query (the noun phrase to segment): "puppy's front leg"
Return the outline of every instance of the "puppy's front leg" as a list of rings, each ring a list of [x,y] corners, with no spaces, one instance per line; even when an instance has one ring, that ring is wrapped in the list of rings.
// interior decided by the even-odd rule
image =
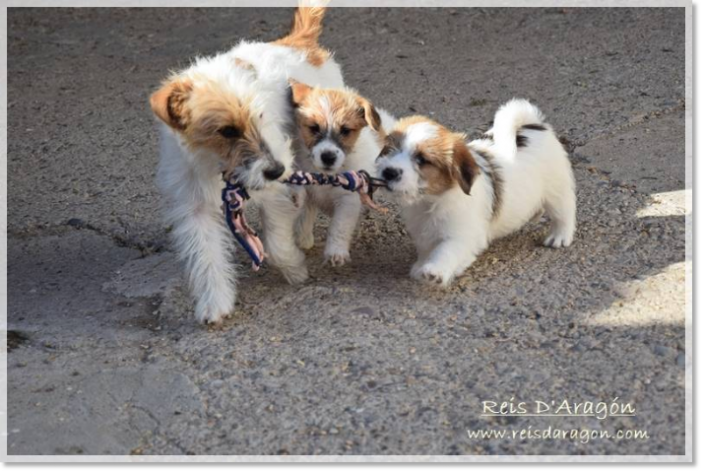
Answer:
[[[307,195],[306,204],[303,209],[302,213],[298,219],[296,227],[296,241],[299,247],[304,250],[311,249],[314,245],[314,226],[317,216],[318,210],[311,195]]]
[[[431,252],[422,265],[415,265],[410,275],[416,279],[445,286],[449,285],[456,275],[460,274],[474,262],[478,253],[468,248],[466,242],[458,239],[448,239],[438,244]]]
[[[341,197],[335,201],[335,206],[327,237],[325,252],[324,251],[325,260],[333,266],[342,266],[351,259],[349,251],[351,243],[361,210],[361,202],[358,195],[353,193]]]
[[[184,260],[191,291],[196,301],[195,314],[198,321],[206,323],[220,323],[224,316],[233,312],[235,303],[235,267],[232,261],[232,238],[224,223],[220,207],[220,193],[221,185],[216,173],[213,177],[203,170],[181,162],[173,162],[166,158],[161,163],[159,174],[159,183],[168,204],[166,211],[167,220],[172,226],[172,238],[180,259]]]
[[[266,192],[262,198],[261,209],[262,222],[264,227],[263,238],[264,248],[271,263],[281,271],[285,279],[291,284],[298,284],[308,279],[308,272],[305,262],[305,255],[295,243],[295,232],[296,222],[301,214],[305,193],[287,189],[281,186],[281,190]],[[293,201],[291,192],[297,192],[297,204]]]

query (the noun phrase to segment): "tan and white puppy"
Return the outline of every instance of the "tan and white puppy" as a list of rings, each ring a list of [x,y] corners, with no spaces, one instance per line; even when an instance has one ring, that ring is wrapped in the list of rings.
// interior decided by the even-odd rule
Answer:
[[[353,90],[347,88],[329,89],[313,87],[292,80],[291,85],[291,97],[294,107],[301,148],[296,154],[298,167],[306,171],[334,174],[351,170],[373,171],[375,160],[381,150],[384,136],[380,115],[371,103]],[[307,190],[306,206],[298,226],[298,243],[301,248],[308,249],[314,245],[313,228],[319,208],[331,216],[324,254],[325,260],[335,267],[350,261],[349,249],[362,207],[359,196],[343,189],[329,186],[309,186]]]
[[[343,88],[341,69],[330,53],[318,44],[324,8],[297,8],[290,34],[274,42],[243,42],[228,51],[214,56],[197,58],[189,67],[171,75],[151,97],[151,109],[161,121],[161,152],[157,181],[165,197],[167,219],[173,228],[172,236],[180,257],[185,263],[192,293],[196,300],[195,315],[199,321],[216,323],[235,309],[235,266],[232,260],[233,239],[226,227],[221,209],[222,171],[235,171],[261,211],[263,227],[263,243],[271,263],[276,266],[290,283],[302,282],[308,275],[304,255],[294,242],[294,229],[299,211],[290,195],[293,190],[277,181],[291,172],[294,163],[292,110],[288,94],[290,77],[306,83]]]
[[[378,174],[387,180],[390,191],[398,196],[402,202],[404,221],[417,249],[418,258],[411,271],[411,277],[447,286],[457,276],[461,275],[488,246],[491,241],[516,231],[544,209],[551,220],[551,231],[543,244],[557,248],[571,245],[576,226],[576,203],[574,178],[567,154],[540,111],[526,100],[514,99],[497,110],[492,128],[483,138],[467,143],[465,135],[453,132],[428,118],[417,116],[401,119],[389,133],[377,165]]]

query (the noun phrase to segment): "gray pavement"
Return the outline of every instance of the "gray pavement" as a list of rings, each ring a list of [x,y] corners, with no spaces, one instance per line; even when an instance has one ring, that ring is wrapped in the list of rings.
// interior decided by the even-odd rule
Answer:
[[[10,8],[8,22],[8,299],[8,454],[684,454],[684,186],[684,9],[450,9],[332,9],[321,41],[336,52],[349,84],[394,114],[425,113],[456,129],[477,134],[503,101],[515,96],[531,98],[541,107],[570,150],[578,186],[579,230],[572,248],[556,250],[539,247],[546,225],[542,221],[494,244],[450,290],[425,289],[407,278],[414,251],[395,211],[365,216],[349,265],[339,269],[322,266],[323,219],[308,257],[312,278],[303,286],[289,287],[275,271],[242,272],[237,310],[220,331],[196,325],[192,307],[159,213],[160,197],[154,185],[158,138],[146,98],[170,69],[186,64],[191,56],[221,51],[241,38],[274,39],[287,31],[291,9],[38,10]],[[480,418],[482,400],[505,401],[631,401],[637,416],[613,418]],[[522,429],[644,429],[649,440],[470,440],[466,429]]]

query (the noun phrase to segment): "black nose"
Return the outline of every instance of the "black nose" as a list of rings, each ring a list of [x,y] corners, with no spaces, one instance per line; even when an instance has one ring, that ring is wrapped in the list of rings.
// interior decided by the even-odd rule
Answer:
[[[382,173],[382,177],[387,181],[393,181],[399,179],[402,174],[402,169],[400,169],[388,167],[384,169]]]
[[[321,162],[327,166],[331,166],[335,164],[336,158],[336,154],[330,151],[326,151],[321,154]]]
[[[274,165],[266,169],[263,173],[264,177],[269,180],[275,180],[279,178],[285,171],[285,167],[280,163],[275,163]]]

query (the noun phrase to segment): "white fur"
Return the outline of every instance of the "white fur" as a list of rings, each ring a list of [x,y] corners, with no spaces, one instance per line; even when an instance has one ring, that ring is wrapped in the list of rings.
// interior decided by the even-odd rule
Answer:
[[[418,258],[411,271],[411,277],[447,286],[457,276],[461,275],[488,246],[491,241],[518,230],[543,208],[551,219],[551,231],[544,244],[555,248],[570,246],[576,228],[576,209],[575,184],[571,167],[566,153],[550,126],[543,123],[542,113],[527,101],[515,99],[502,106],[498,111],[491,132],[495,140],[477,140],[467,144],[474,151],[480,168],[488,169],[488,163],[479,155],[483,150],[492,154],[503,180],[502,204],[498,215],[493,215],[493,188],[485,171],[475,179],[470,196],[465,194],[458,185],[438,196],[423,195],[423,183],[412,160],[412,149],[404,149],[393,157],[381,160],[378,167],[379,176],[387,167],[401,168],[404,172],[399,182],[393,184],[392,190],[404,196],[403,218],[417,249]],[[517,148],[515,144],[517,130],[529,140],[525,148]],[[519,129],[525,124],[543,124],[546,131]]]
[[[436,137],[438,131],[436,125],[428,122],[419,122],[411,125],[406,129],[404,147],[410,149],[414,149],[421,143]]]
[[[232,259],[232,237],[226,228],[220,208],[220,193],[222,186],[218,157],[204,152],[191,150],[182,141],[178,134],[162,125],[160,162],[157,180],[167,203],[167,220],[172,225],[175,246],[181,259],[185,261],[189,282],[196,301],[195,313],[198,321],[215,323],[234,311],[236,274]],[[211,82],[231,91],[239,98],[251,100],[253,109],[262,114],[256,123],[274,158],[286,167],[286,175],[290,173],[294,159],[289,131],[292,127],[287,93],[289,77],[311,85],[330,87],[343,87],[341,67],[331,58],[318,68],[306,62],[304,54],[289,47],[264,43],[243,42],[229,51],[212,57],[198,59],[180,75],[195,81]],[[262,169],[255,168],[244,175],[246,185],[252,189],[252,201],[262,209],[264,246],[270,261],[281,270],[286,279],[292,283],[304,281],[308,276],[304,255],[294,243],[294,226],[299,210],[293,203],[292,194],[297,193],[299,198],[305,194],[277,183],[267,183],[261,176]],[[234,66],[236,57],[254,65],[254,71]]]

